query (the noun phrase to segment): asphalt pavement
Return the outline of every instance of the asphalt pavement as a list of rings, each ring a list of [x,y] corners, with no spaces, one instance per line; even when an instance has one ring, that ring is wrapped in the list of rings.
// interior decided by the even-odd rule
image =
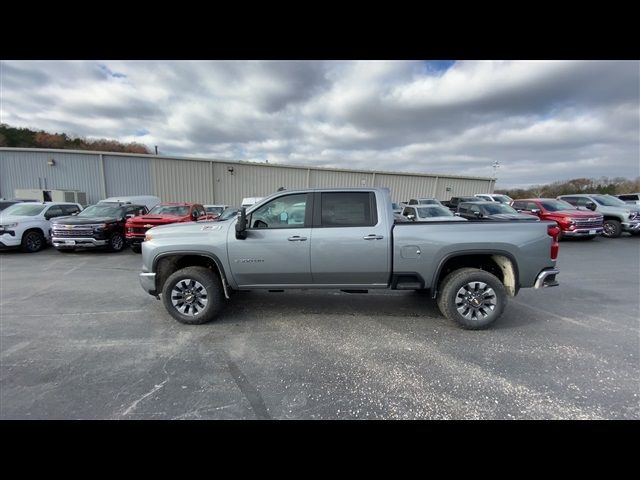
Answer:
[[[145,293],[138,284],[141,256],[132,252],[111,253],[92,251],[64,254],[50,248],[34,254],[0,251],[0,419],[636,419],[640,418],[640,238],[625,235],[620,238],[561,242],[558,266],[560,286],[543,290],[526,289],[510,301],[504,314],[488,331],[465,331],[445,319],[427,296],[403,291],[371,291],[367,294],[349,294],[335,291],[245,292],[235,295],[218,321],[197,327],[179,324],[167,314],[161,302]]]

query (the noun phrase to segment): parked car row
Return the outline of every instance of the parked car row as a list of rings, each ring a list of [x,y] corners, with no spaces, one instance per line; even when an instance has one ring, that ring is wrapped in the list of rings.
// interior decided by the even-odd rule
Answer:
[[[612,238],[619,237],[624,231],[634,235],[640,234],[640,201],[637,194],[631,194],[615,196],[599,194],[586,194],[562,195],[555,199],[551,198],[512,199],[506,195],[492,194],[477,194],[473,196],[452,197],[449,201],[440,201],[434,198],[416,198],[393,206],[396,221],[401,222],[411,221],[416,222],[443,221],[458,219],[483,221],[500,220],[529,221],[550,220],[555,221],[561,230],[560,238],[579,237],[591,239],[599,235]]]
[[[18,199],[2,201],[0,217],[0,248],[19,248],[28,253],[36,252],[50,244],[60,252],[72,252],[79,248],[103,248],[118,253],[128,245],[135,252],[140,252],[140,246],[148,229],[156,226],[191,221],[214,221],[231,218],[237,214],[238,208],[230,208],[226,205],[203,205],[195,203],[161,203],[160,198],[153,196],[109,197],[83,209],[81,204],[65,202],[38,202]]]

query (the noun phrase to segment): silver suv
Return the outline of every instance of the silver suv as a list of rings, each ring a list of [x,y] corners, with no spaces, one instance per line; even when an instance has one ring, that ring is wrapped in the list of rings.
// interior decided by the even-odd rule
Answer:
[[[640,234],[640,208],[637,206],[626,204],[621,200],[611,195],[595,194],[573,194],[560,196],[556,198],[565,201],[577,207],[581,207],[601,213],[604,217],[603,232],[603,236],[611,238],[617,238],[624,232],[628,232],[634,235]]]

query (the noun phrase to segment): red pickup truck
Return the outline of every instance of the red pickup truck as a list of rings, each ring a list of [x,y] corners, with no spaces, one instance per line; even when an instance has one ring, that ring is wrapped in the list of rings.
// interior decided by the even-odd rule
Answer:
[[[579,210],[567,202],[561,200],[544,198],[536,198],[532,199],[517,199],[512,202],[512,207],[520,212],[536,215],[542,220],[551,220],[556,221],[561,230],[559,238],[580,237],[588,239],[592,239],[603,232],[603,215],[595,212],[589,211]]]
[[[216,216],[207,214],[203,205],[194,203],[162,203],[155,206],[148,214],[134,217],[127,220],[125,227],[125,231],[126,241],[134,252],[141,253],[141,244],[144,239],[147,230],[158,225],[162,225],[200,220],[213,220]]]

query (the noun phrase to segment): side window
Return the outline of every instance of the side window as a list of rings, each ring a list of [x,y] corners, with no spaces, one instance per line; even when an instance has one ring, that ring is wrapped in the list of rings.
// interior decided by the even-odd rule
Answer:
[[[578,197],[562,197],[561,200],[563,200],[575,206],[578,205],[577,198]]]
[[[533,210],[534,209],[541,209],[533,202],[528,202],[526,205],[526,210],[529,211]]]
[[[277,198],[260,207],[251,214],[250,228],[266,228],[270,229],[291,228],[299,228],[304,226],[306,209],[307,194],[297,194]]]
[[[80,211],[79,207],[75,205],[63,205],[62,208],[64,215],[72,215],[72,214]]]
[[[52,218],[62,216],[64,215],[62,208],[58,205],[54,205],[47,210],[45,214],[45,218],[49,219]]]
[[[480,209],[479,206],[475,205],[472,205],[469,210],[472,213],[480,213]]]
[[[331,193],[321,193],[321,222],[322,226],[348,227],[361,226],[373,226],[377,223],[377,219],[374,194],[370,192],[331,192]]]
[[[131,206],[126,208],[125,215],[132,215],[136,216],[141,215],[147,212],[147,211],[146,207],[142,206]]]
[[[468,213],[469,211],[465,204],[461,204],[463,205],[459,205],[458,208],[459,213]]]
[[[585,206],[592,201],[588,198],[584,197],[579,197],[578,199],[577,197],[576,205],[581,206]]]
[[[525,210],[525,204],[526,203],[517,201],[513,203],[513,208],[517,210]]]

